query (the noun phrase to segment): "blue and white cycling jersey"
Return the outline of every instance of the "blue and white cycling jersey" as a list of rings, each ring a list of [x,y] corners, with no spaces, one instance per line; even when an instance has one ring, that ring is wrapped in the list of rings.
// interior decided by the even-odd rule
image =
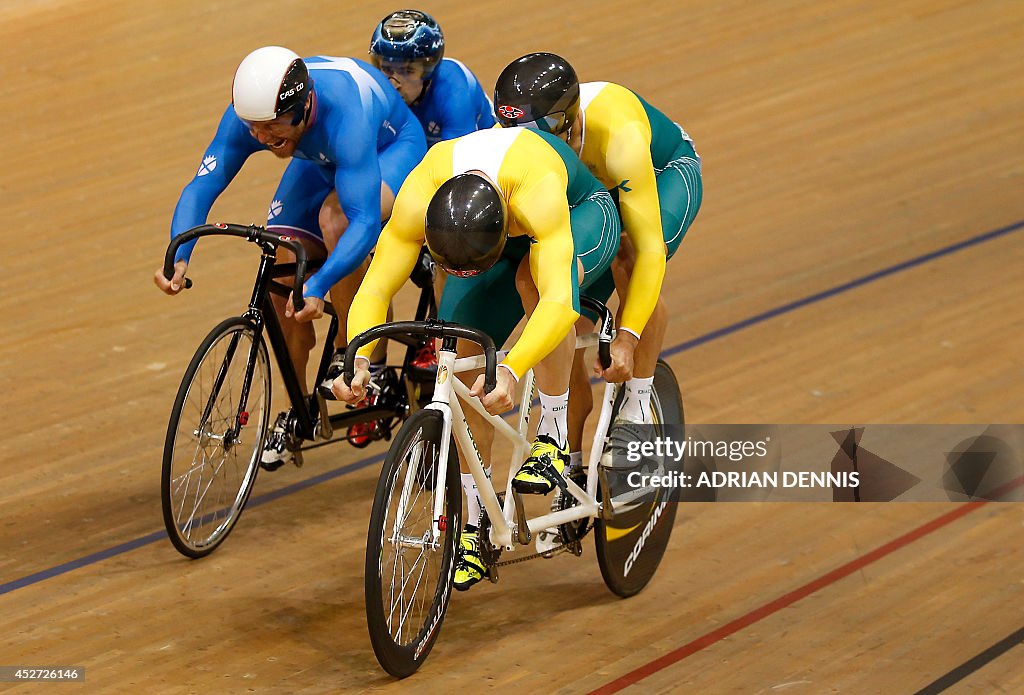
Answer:
[[[429,147],[440,141],[460,137],[474,131],[492,127],[495,123],[492,105],[475,75],[460,61],[445,57],[436,68],[422,98],[411,106],[413,112],[423,127]]]
[[[427,152],[423,129],[384,75],[367,63],[356,59],[317,56],[304,59],[313,82],[314,106],[306,129],[300,140],[271,207],[271,226],[282,211],[301,210],[303,214],[290,216],[290,227],[320,238],[317,214],[324,199],[333,189],[350,224],[320,270],[306,281],[306,296],[323,298],[329,288],[360,265],[377,241],[381,229],[380,192],[382,180],[396,195],[406,176]],[[171,223],[171,238],[194,226],[205,223],[214,202],[254,152],[269,149],[250,134],[247,127],[229,105],[195,175],[182,192]],[[298,186],[287,182],[297,179],[320,179],[320,186]],[[180,247],[177,258],[188,260],[195,242]]]

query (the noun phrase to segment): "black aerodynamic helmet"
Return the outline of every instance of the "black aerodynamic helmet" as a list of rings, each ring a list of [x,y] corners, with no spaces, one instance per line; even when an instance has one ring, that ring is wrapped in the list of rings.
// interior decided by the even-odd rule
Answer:
[[[425,234],[427,246],[436,263],[449,273],[461,277],[473,276],[485,271],[495,264],[504,249],[507,233],[507,215],[504,201],[499,192],[489,181],[479,175],[464,173],[450,179],[440,186],[429,203],[425,217]]]
[[[560,135],[569,129],[579,110],[579,82],[575,71],[565,59],[550,53],[532,53],[518,59],[507,66],[497,79],[494,95],[495,116],[504,127],[526,126]]]

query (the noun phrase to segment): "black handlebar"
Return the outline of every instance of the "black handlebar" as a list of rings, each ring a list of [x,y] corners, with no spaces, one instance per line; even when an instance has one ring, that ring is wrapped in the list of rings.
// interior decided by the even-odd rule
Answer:
[[[473,328],[434,320],[416,321],[395,322],[376,326],[360,333],[350,341],[345,356],[343,377],[345,385],[350,385],[354,374],[354,364],[356,353],[360,347],[375,340],[393,335],[412,335],[444,339],[446,337],[461,338],[475,342],[483,348],[485,360],[485,393],[489,393],[496,387],[496,349],[492,339],[484,332]]]
[[[614,326],[611,313],[607,306],[600,302],[590,297],[580,296],[580,304],[589,308],[597,313],[601,319],[601,326],[598,332],[598,354],[600,363],[603,369],[608,369],[611,365],[610,346],[613,336]]]
[[[296,257],[296,270],[293,288],[293,304],[296,311],[300,311],[304,308],[303,284],[307,262],[305,249],[299,241],[289,236],[270,232],[260,225],[243,225],[216,223],[196,226],[173,238],[168,246],[165,256],[163,272],[165,278],[169,280],[174,276],[174,260],[178,248],[184,244],[201,237],[218,235],[241,237],[262,247],[265,252],[271,253],[281,246],[288,248]],[[185,289],[191,288],[192,281],[186,277],[184,284]]]

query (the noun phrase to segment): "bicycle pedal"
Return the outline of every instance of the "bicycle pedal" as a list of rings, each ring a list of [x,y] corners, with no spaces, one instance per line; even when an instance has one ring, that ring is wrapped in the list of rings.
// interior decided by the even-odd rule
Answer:
[[[556,554],[553,549],[561,544],[560,535],[555,528],[541,530],[538,534],[535,546],[539,554],[546,559],[552,559]]]
[[[374,440],[369,436],[360,434],[354,435],[349,432],[346,436],[346,441],[355,448],[360,449],[366,448]]]

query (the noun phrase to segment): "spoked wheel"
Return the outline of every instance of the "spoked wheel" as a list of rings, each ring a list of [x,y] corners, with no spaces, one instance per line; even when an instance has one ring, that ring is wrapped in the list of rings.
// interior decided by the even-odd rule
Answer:
[[[595,524],[596,553],[604,581],[612,592],[622,597],[632,596],[644,588],[657,570],[671,535],[678,505],[679,487],[653,487],[637,491],[628,491],[620,484],[612,490],[598,489],[602,498],[607,499],[611,494],[612,508],[616,510],[611,519],[598,518]],[[665,426],[684,425],[683,406],[676,378],[670,367],[659,359],[654,376],[652,402],[655,423],[654,436],[665,436]],[[630,438],[627,424],[619,433],[613,426],[601,465],[606,466],[611,455],[608,448],[617,446],[617,439]],[[662,463],[668,468],[657,472],[662,476],[672,470],[682,471],[683,462],[669,459]],[[621,482],[626,479],[628,471],[612,473]]]
[[[257,336],[251,321],[235,316],[221,323],[204,339],[187,368],[172,409],[165,442],[162,473],[162,501],[164,521],[169,538],[178,551],[192,559],[208,555],[223,542],[239,518],[251,491],[258,469],[269,420],[271,389],[270,369],[267,351],[261,335]]]
[[[452,589],[455,553],[461,526],[462,495],[455,442],[451,439],[444,481],[437,481],[443,428],[443,415],[437,410],[419,410],[405,422],[391,446],[380,475],[370,519],[365,566],[365,600],[368,626],[372,645],[380,665],[391,675],[402,678],[412,674],[426,658],[436,639],[446,612]],[[440,515],[435,517],[435,500],[441,495]]]

